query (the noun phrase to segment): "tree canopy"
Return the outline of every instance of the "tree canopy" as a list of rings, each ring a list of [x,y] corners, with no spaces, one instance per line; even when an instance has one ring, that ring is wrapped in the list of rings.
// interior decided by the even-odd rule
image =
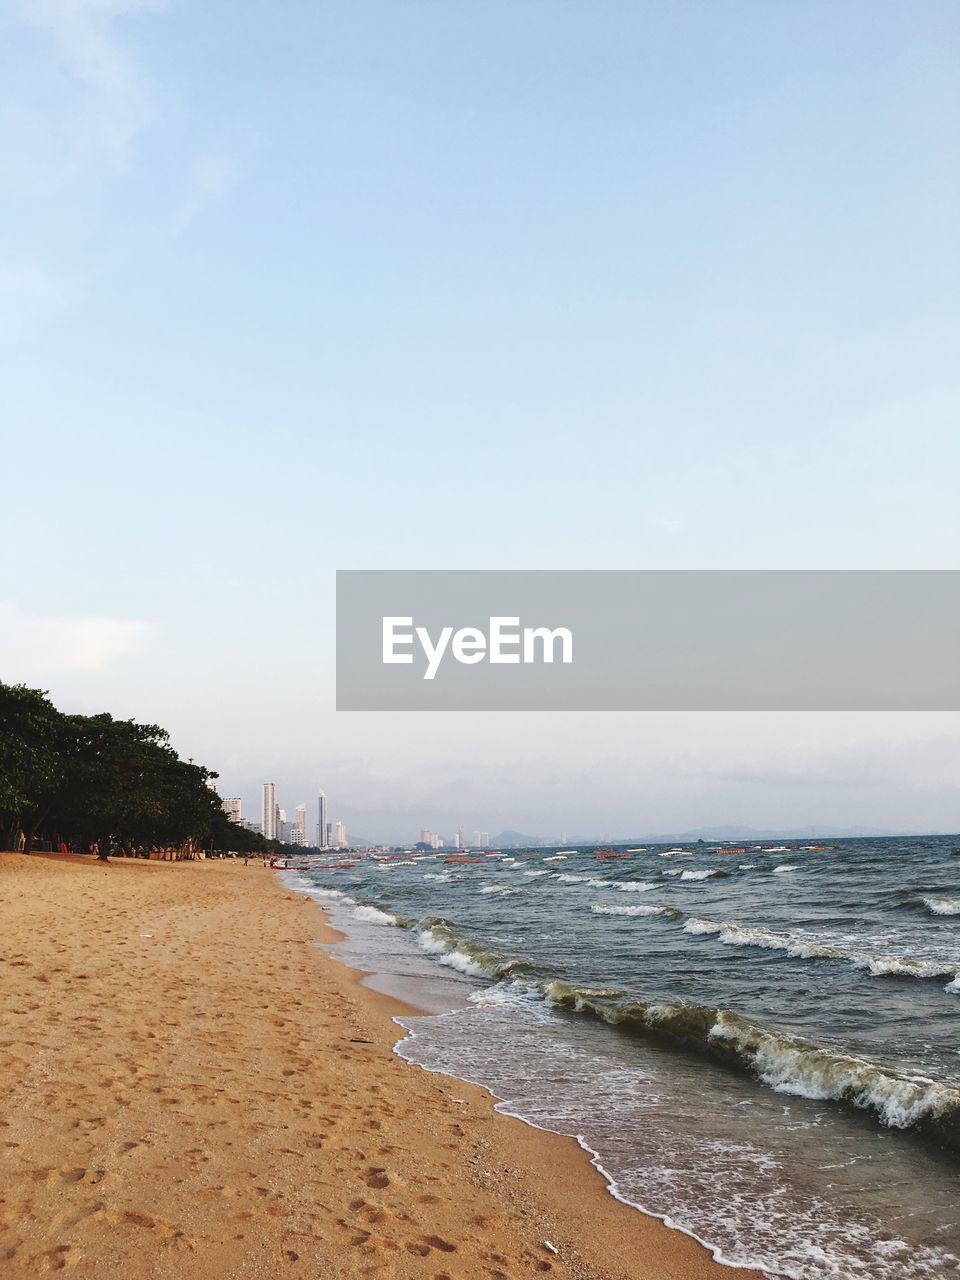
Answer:
[[[261,853],[276,844],[229,821],[211,784],[218,774],[179,758],[162,727],[114,718],[106,713],[89,716],[61,713],[42,691],[0,683],[0,829],[11,846],[22,829],[28,852],[38,838],[65,842],[79,847],[126,853],[173,846]]]

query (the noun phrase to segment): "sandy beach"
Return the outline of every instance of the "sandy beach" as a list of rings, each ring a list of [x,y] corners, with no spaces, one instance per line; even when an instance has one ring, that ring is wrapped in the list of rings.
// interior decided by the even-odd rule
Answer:
[[[336,939],[316,904],[285,889],[270,870],[231,862],[165,864],[0,854],[0,1261],[4,1275],[31,1277],[51,1271],[126,1280],[150,1277],[357,1276],[461,1280],[550,1275],[588,1280],[690,1280],[757,1275],[717,1265],[696,1242],[615,1201],[577,1144],[496,1114],[485,1091],[408,1065],[391,1052],[400,1032],[390,1016],[410,1009],[361,985],[358,976],[317,945]]]

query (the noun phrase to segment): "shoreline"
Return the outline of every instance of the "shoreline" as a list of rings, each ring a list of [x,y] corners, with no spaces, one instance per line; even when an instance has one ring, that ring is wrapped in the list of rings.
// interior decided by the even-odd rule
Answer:
[[[364,986],[364,974],[329,953],[338,934],[316,902],[258,868],[231,862],[86,864],[49,856],[0,854],[0,955],[2,959],[0,1081],[5,1100],[0,1117],[0,1258],[11,1277],[70,1269],[85,1277],[242,1277],[268,1274],[492,1279],[549,1273],[574,1280],[706,1280],[759,1274],[717,1263],[694,1238],[621,1200],[577,1140],[545,1131],[495,1108],[499,1100],[478,1085],[415,1067],[395,1052],[399,1016],[419,1016],[422,1010]]]
[[[762,1268],[745,1267],[724,1259],[720,1248],[674,1220],[670,1215],[654,1211],[632,1200],[621,1192],[614,1176],[604,1168],[600,1154],[579,1135],[562,1133],[542,1127],[518,1112],[507,1109],[510,1103],[479,1082],[462,1075],[451,1076],[444,1071],[413,1062],[399,1052],[399,1046],[416,1035],[415,1029],[404,1025],[399,1019],[431,1016],[430,1010],[398,995],[367,984],[370,978],[391,982],[392,975],[376,970],[367,970],[350,963],[332,952],[341,941],[348,940],[349,935],[330,922],[331,906],[298,889],[291,889],[296,893],[303,893],[321,912],[328,932],[334,936],[328,944],[332,958],[353,976],[359,991],[395,1007],[394,1011],[386,1011],[401,1034],[392,1051],[402,1061],[416,1070],[471,1086],[488,1100],[494,1114],[504,1119],[517,1122],[549,1138],[574,1143],[587,1158],[591,1167],[600,1177],[606,1191],[617,1203],[686,1237],[702,1248],[725,1274],[762,1276]]]

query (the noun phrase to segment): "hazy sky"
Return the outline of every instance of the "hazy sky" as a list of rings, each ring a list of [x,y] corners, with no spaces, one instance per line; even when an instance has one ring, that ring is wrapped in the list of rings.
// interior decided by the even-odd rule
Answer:
[[[221,790],[257,807],[260,781],[275,780],[287,811],[325,787],[334,817],[366,836],[413,836],[420,826],[626,833],[726,822],[960,829],[960,718],[953,716],[336,715],[333,710],[333,573],[337,567],[960,567],[960,231],[960,9],[954,0],[652,3],[439,0],[259,3],[171,0],[1,0],[0,5],[0,419],[2,430],[0,677],[41,685],[63,706],[162,722],[180,750],[221,771]]]

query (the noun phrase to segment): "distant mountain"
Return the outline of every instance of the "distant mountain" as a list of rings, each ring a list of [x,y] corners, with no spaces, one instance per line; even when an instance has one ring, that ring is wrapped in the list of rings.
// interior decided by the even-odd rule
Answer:
[[[513,830],[506,830],[493,837],[490,843],[493,848],[516,848],[526,846],[535,847],[553,845],[559,841],[538,836],[534,836]]]
[[[826,825],[814,825],[798,828],[755,828],[739,825],[729,824],[703,827],[682,831],[635,834],[627,836],[613,836],[608,833],[573,835],[565,841],[570,847],[595,843],[685,843],[701,841],[788,839],[891,837],[919,834],[915,832],[898,831],[862,826],[838,827]],[[559,838],[535,836],[512,830],[505,830],[492,839],[491,846],[497,848],[538,847],[554,846],[560,843]]]
[[[774,828],[757,829],[738,825],[721,825],[680,832],[654,834],[641,837],[651,843],[675,842],[680,843],[698,840],[752,840],[778,838],[785,839],[880,837],[900,836],[914,833],[858,826],[848,827],[838,827],[826,825],[813,825],[794,829]]]

